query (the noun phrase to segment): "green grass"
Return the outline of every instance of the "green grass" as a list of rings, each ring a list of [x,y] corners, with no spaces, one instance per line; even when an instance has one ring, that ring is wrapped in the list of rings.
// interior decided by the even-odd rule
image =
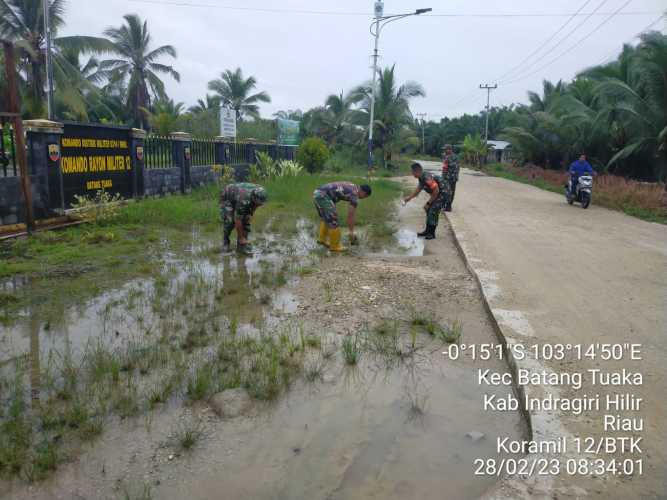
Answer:
[[[81,302],[139,276],[154,276],[163,254],[168,250],[179,254],[191,243],[193,226],[212,238],[221,229],[218,202],[219,190],[218,186],[207,186],[187,195],[142,200],[123,207],[113,221],[100,225],[92,223],[63,230],[39,233],[29,238],[0,243],[0,279],[21,275],[31,279],[30,293],[3,293],[0,297],[0,321],[8,321],[12,314],[24,307],[39,307],[47,324],[62,321],[62,312],[70,305]],[[264,183],[270,199],[267,205],[256,212],[253,225],[256,232],[266,230],[288,238],[296,235],[298,220],[305,218],[315,224],[319,219],[312,200],[312,193],[320,185],[340,180],[362,181],[340,174],[321,174],[275,179]],[[396,183],[386,179],[371,180],[374,195],[361,201],[357,210],[357,226],[367,226],[372,243],[377,246],[388,240],[394,232],[390,225],[395,199],[400,195],[400,188]],[[346,225],[346,203],[339,204],[341,225]],[[285,281],[285,276],[279,273],[276,277],[278,286]],[[53,289],[61,290],[59,294],[52,294]]]
[[[202,424],[200,420],[194,418],[181,421],[174,431],[172,439],[179,451],[189,451],[193,449],[200,440],[203,434]]]
[[[344,360],[347,365],[355,365],[358,363],[361,356],[361,342],[357,335],[353,336],[350,335],[345,337],[342,344],[342,348],[343,356]]]
[[[358,184],[367,183],[366,179],[356,178],[343,174],[323,174],[307,175],[291,178],[278,178],[265,183],[269,199],[267,204],[256,212],[255,223],[258,228],[266,227],[273,232],[290,235],[297,231],[297,220],[305,218],[315,223],[320,220],[313,203],[312,195],[315,189],[322,185],[337,181],[350,181]],[[373,227],[380,226],[390,221],[392,213],[390,208],[400,193],[400,186],[392,181],[385,179],[375,179],[370,182],[374,192],[371,197],[361,200],[357,209],[357,225]],[[346,204],[342,203],[338,206],[340,224],[346,227]]]

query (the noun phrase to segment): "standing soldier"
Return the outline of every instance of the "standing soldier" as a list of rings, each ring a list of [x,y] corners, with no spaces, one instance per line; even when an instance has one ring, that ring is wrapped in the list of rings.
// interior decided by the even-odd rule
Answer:
[[[351,243],[356,244],[356,237],[354,232],[356,208],[360,199],[364,199],[372,194],[371,186],[365,184],[358,186],[349,182],[334,182],[321,186],[315,190],[313,196],[315,206],[321,219],[318,239],[318,243],[327,246],[332,252],[341,252],[347,250],[341,244],[341,231],[339,227],[336,205],[339,201],[346,201],[350,204],[347,219]]]
[[[414,163],[411,167],[413,177],[418,178],[418,185],[414,193],[404,199],[404,203],[408,203],[419,195],[422,190],[431,196],[423,208],[426,212],[426,229],[417,235],[423,237],[428,240],[435,239],[435,233],[439,220],[440,213],[448,199],[448,184],[439,177],[433,175],[429,172],[424,171],[422,165],[418,163]]]
[[[252,217],[256,209],[266,203],[267,199],[267,194],[263,187],[256,184],[246,183],[235,183],[227,185],[223,190],[220,197],[221,212],[224,228],[224,247],[225,251],[230,251],[230,237],[233,230],[236,229],[237,235],[237,250],[241,253],[251,253],[251,248],[247,238],[251,230],[250,225]]]
[[[451,145],[447,145],[443,165],[442,174],[443,180],[449,184],[449,191],[450,191],[447,202],[444,207],[444,211],[451,212],[456,190],[456,185],[458,181],[459,173],[458,156],[454,153]]]

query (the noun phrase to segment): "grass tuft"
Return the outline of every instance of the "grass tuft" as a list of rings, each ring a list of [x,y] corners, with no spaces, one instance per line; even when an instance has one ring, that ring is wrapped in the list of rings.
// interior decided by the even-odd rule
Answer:
[[[357,336],[347,335],[343,341],[342,346],[342,350],[345,363],[349,365],[355,365],[359,362],[361,355],[361,349],[360,340]]]

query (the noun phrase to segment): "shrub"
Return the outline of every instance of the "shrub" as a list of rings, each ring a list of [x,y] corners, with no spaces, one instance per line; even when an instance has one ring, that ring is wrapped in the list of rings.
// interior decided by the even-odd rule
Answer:
[[[286,160],[281,160],[278,165],[278,168],[280,172],[279,177],[295,177],[300,174],[303,168],[300,164],[294,161]]]
[[[304,166],[309,173],[314,173],[322,170],[330,155],[329,150],[326,144],[322,139],[316,137],[312,137],[305,140],[298,149],[297,154],[297,161]]]
[[[272,179],[278,175],[277,167],[277,163],[268,153],[262,152],[256,152],[256,160],[257,168],[262,179]]]
[[[71,206],[79,217],[90,220],[95,223],[100,224],[108,223],[116,218],[120,212],[120,202],[122,202],[122,197],[118,194],[112,195],[104,190],[98,190],[95,195],[90,197],[75,195],[75,201]]]

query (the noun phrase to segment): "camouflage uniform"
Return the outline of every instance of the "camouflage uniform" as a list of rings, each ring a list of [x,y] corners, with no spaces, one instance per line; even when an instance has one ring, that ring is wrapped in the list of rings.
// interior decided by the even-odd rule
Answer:
[[[357,207],[359,198],[358,195],[359,191],[359,187],[353,183],[345,182],[334,182],[321,186],[313,192],[314,203],[320,217],[327,225],[331,229],[335,229],[339,227],[336,205],[339,201],[348,201],[353,207]]]
[[[436,185],[439,189],[439,194],[428,209],[426,221],[427,226],[437,227],[440,213],[448,199],[448,184],[442,180],[440,176],[435,176],[429,172],[424,171],[418,180],[419,184],[419,189],[424,191],[430,195],[434,192]]]
[[[253,193],[259,190],[264,190],[261,186],[250,183],[237,183],[226,186],[221,193],[220,197],[221,213],[224,229],[225,244],[228,245],[231,233],[235,228],[235,221],[240,219],[243,225],[246,236],[250,233],[250,221],[257,207],[253,199]]]
[[[447,211],[451,211],[453,201],[455,196],[456,186],[459,176],[458,156],[453,153],[445,155],[443,166],[443,177],[448,185],[449,189],[449,193],[447,202],[444,208]]]

